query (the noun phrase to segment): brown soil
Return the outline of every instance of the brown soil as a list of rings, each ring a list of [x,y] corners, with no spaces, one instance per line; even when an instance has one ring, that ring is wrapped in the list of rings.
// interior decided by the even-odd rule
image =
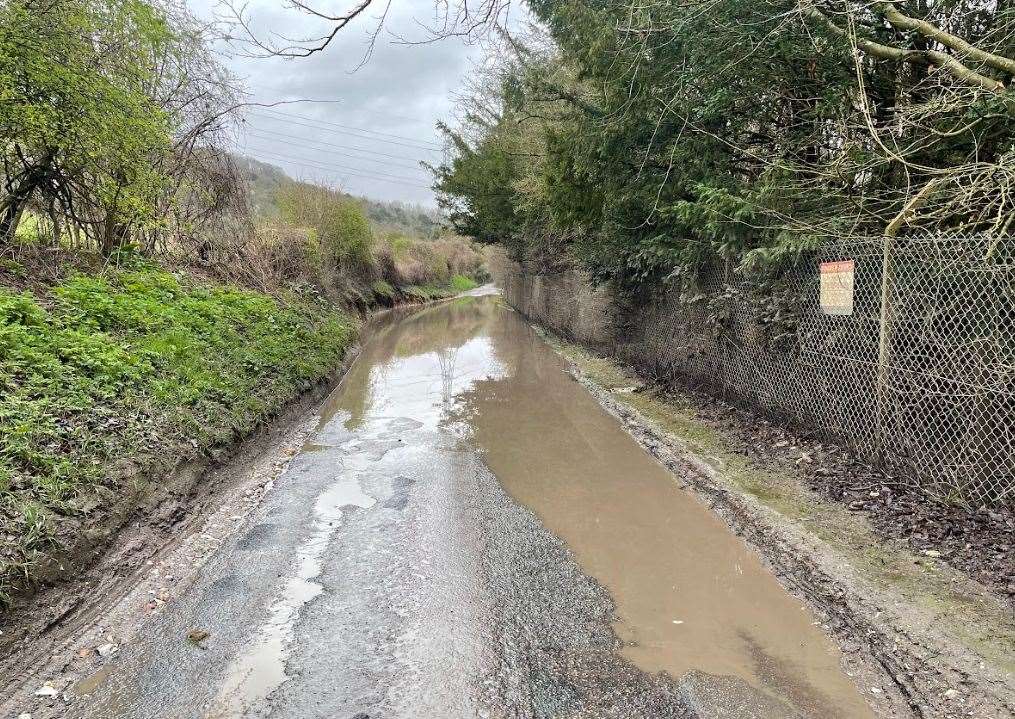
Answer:
[[[777,464],[797,470],[812,490],[865,516],[873,528],[885,539],[903,539],[915,553],[939,558],[1005,597],[1009,603],[1015,601],[1015,505],[971,508],[940,501],[920,489],[860,460],[847,449],[780,422],[764,418],[747,408],[735,405],[694,388],[673,386],[663,389],[674,399],[678,397],[687,403],[699,419],[722,432],[731,442],[732,447],[755,467],[768,467]]]

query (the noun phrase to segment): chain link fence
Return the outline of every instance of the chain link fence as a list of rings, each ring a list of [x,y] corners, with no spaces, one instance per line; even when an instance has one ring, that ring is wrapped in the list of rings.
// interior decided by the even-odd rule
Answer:
[[[826,247],[788,272],[761,282],[718,268],[701,273],[695,281],[633,309],[621,310],[598,291],[575,292],[573,276],[559,294],[547,289],[547,278],[534,282],[523,274],[507,280],[506,296],[523,311],[572,336],[596,338],[594,343],[663,378],[689,380],[827,433],[907,481],[916,482],[935,494],[975,504],[1010,501],[1015,497],[1015,240],[936,237],[862,240]],[[551,309],[551,295],[561,302]]]

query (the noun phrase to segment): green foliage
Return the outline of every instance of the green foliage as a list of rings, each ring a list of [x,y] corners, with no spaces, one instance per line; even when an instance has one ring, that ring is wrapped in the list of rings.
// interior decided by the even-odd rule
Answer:
[[[477,282],[470,278],[459,274],[452,277],[450,281],[450,285],[451,289],[458,293],[469,291],[478,287]]]
[[[410,285],[401,288],[402,293],[411,300],[422,302],[426,302],[445,299],[476,288],[478,284],[473,280],[463,275],[455,275],[445,283],[430,283],[423,285]]]
[[[520,219],[512,199],[514,182],[520,177],[520,165],[510,153],[505,150],[501,133],[494,131],[475,149],[470,148],[463,139],[444,127],[446,133],[458,149],[458,153],[449,166],[442,166],[436,169],[439,201],[458,233],[472,237],[481,242],[502,242],[513,235],[518,228]]]
[[[398,287],[434,285],[442,287],[449,286],[455,276],[478,279],[484,276],[483,257],[467,238],[450,236],[431,241],[416,239],[389,232],[379,237],[374,249],[374,264],[385,280]]]
[[[402,288],[403,294],[410,299],[419,302],[429,302],[446,298],[454,294],[450,288],[436,285],[411,285]]]
[[[171,140],[167,116],[150,92],[154,59],[171,51],[176,39],[161,12],[142,0],[63,0],[59,2],[12,0],[0,6],[0,133],[8,159],[8,188],[12,196],[55,182],[76,181],[78,204],[114,213],[125,223],[153,224],[156,197],[166,179],[158,168],[158,158],[169,150]]]
[[[373,238],[369,222],[361,206],[352,201],[343,201],[330,208],[322,220],[321,235],[330,254],[337,262],[350,261],[365,263],[369,261],[371,245]]]
[[[929,194],[910,223],[928,229],[1010,233],[1015,225],[1015,200],[1005,199],[1015,178],[1015,121],[1008,92],[992,95],[964,85],[943,69],[883,59],[865,50],[857,61],[847,38],[807,15],[795,0],[718,0],[707,3],[656,3],[635,8],[622,4],[535,0],[528,4],[548,32],[521,48],[516,40],[500,61],[496,86],[482,82],[461,130],[444,129],[454,150],[449,160],[435,169],[438,197],[460,232],[506,245],[513,254],[545,267],[567,261],[579,263],[595,279],[636,294],[711,264],[764,275],[794,262],[821,243],[855,235],[879,235],[920,188],[939,182],[940,192]],[[925,3],[903,0],[890,7],[937,24],[980,47],[1012,58],[1015,17],[1009,10],[964,3]],[[847,2],[826,9],[832,19],[875,41],[897,47],[910,59],[929,44],[918,32],[902,33],[882,16],[887,3]],[[1005,73],[977,64],[977,70],[1007,84]]]
[[[292,226],[311,229],[326,257],[336,264],[366,265],[370,262],[373,237],[371,227],[361,204],[355,200],[331,189],[304,183],[290,183],[280,187],[275,195],[282,220]]]
[[[11,537],[0,554],[0,596],[10,591],[16,569],[32,563],[37,551],[57,540],[53,533],[57,518],[90,512],[128,491],[112,468],[118,460],[130,459],[143,474],[165,468],[165,458],[212,448],[246,432],[336,367],[353,335],[351,322],[340,312],[294,297],[285,304],[268,296],[228,286],[199,286],[153,267],[95,275],[75,275],[55,287],[44,308],[33,296],[0,291],[0,478],[0,533]]]
[[[19,224],[15,229],[14,238],[16,244],[23,245],[36,245],[41,243],[43,239],[43,234],[41,230],[41,219],[37,213],[27,211],[21,216]]]
[[[388,282],[384,280],[378,280],[372,283],[371,288],[375,295],[380,299],[388,301],[394,300],[396,296],[395,288]]]
[[[412,238],[403,234],[393,233],[387,233],[384,238],[385,242],[389,245],[392,256],[396,261],[405,259],[409,257],[413,248],[416,244]]]

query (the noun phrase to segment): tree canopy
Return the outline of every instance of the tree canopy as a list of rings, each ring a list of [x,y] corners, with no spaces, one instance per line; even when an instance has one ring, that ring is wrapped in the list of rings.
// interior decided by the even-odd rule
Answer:
[[[520,37],[504,34],[496,70],[481,78],[461,109],[462,124],[446,131],[452,156],[435,171],[439,199],[463,232],[507,244],[522,254],[576,258],[598,278],[627,285],[658,281],[704,262],[729,261],[740,267],[772,266],[831,239],[886,233],[1010,233],[1015,216],[1012,76],[1015,72],[1015,8],[1011,3],[976,0],[873,2],[798,0],[659,0],[645,4],[568,0],[529,0],[540,26]]]
[[[23,213],[32,201],[52,216],[55,228],[62,219],[66,225],[91,237],[107,252],[125,242],[130,233],[142,233],[165,223],[176,203],[177,215],[199,212],[193,206],[211,203],[222,178],[196,172],[198,155],[208,153],[207,136],[221,128],[221,119],[231,106],[234,91],[209,50],[201,27],[181,5],[134,0],[10,0],[0,6],[0,155],[3,160],[3,192],[0,198],[0,247],[11,242]]]

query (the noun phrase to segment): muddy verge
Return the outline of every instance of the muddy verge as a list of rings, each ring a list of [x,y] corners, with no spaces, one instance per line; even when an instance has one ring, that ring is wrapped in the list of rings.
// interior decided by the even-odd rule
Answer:
[[[759,553],[783,585],[828,619],[824,624],[846,655],[875,662],[891,678],[895,690],[915,717],[975,717],[985,719],[1015,715],[1015,659],[1010,650],[1015,637],[1015,623],[1006,605],[980,585],[944,566],[939,556],[912,555],[902,547],[888,546],[868,528],[860,529],[846,510],[825,505],[801,485],[791,493],[763,472],[731,477],[735,465],[696,434],[708,428],[702,420],[665,423],[659,414],[674,411],[672,401],[645,400],[653,391],[632,371],[549,334],[553,343],[569,361],[573,377],[589,389],[605,409],[618,418],[639,443],[701,498]],[[715,424],[732,424],[737,414],[712,417]],[[589,366],[609,366],[607,381]],[[864,554],[863,562],[841,549],[852,542],[855,555]],[[780,434],[782,447],[797,446]],[[869,572],[867,561],[884,566]],[[746,427],[740,429],[741,436],[754,436]]]
[[[1001,505],[971,509],[960,504],[942,501],[912,483],[860,460],[851,452],[779,417],[768,419],[749,408],[725,401],[690,385],[671,384],[662,391],[686,402],[699,418],[731,439],[737,451],[758,465],[775,463],[790,467],[801,476],[810,488],[825,498],[842,504],[852,512],[862,513],[879,535],[889,540],[902,540],[917,554],[941,560],[996,592],[1010,605],[1015,604],[1015,505]]]
[[[227,504],[234,505],[226,525],[256,506],[266,487],[285,467],[313,427],[317,408],[342,380],[360,351],[357,344],[348,349],[341,365],[291,401],[279,414],[264,418],[252,432],[204,457],[187,457],[187,448],[180,449],[176,466],[161,476],[142,478],[127,460],[122,462],[124,494],[104,512],[61,528],[62,547],[44,560],[33,575],[37,580],[37,590],[17,596],[11,608],[0,616],[0,697],[38,665],[58,653],[62,644],[136,586],[155,558],[178,548],[200,530],[193,569],[199,566],[217,540],[204,525]],[[446,300],[418,301],[407,298],[390,308],[376,308],[365,318],[363,330],[389,312],[414,312],[424,306]],[[152,591],[151,611],[167,602],[169,592],[160,587]],[[181,569],[173,580],[182,589],[185,570]],[[478,288],[471,293],[490,291],[488,287]]]
[[[262,465],[302,432],[305,416],[333,390],[359,351],[355,346],[348,350],[341,366],[293,399],[280,414],[266,418],[249,434],[218,450],[211,456],[182,460],[162,477],[144,479],[134,477],[131,486],[139,488],[124,494],[104,514],[91,516],[72,531],[65,531],[63,545],[43,562],[35,576],[40,589],[17,597],[12,607],[0,617],[0,673],[0,696],[16,683],[26,670],[43,660],[78,627],[94,619],[104,607],[128,590],[153,557],[172,547],[200,524],[200,520],[217,506],[222,493],[250,476],[251,469]]]

